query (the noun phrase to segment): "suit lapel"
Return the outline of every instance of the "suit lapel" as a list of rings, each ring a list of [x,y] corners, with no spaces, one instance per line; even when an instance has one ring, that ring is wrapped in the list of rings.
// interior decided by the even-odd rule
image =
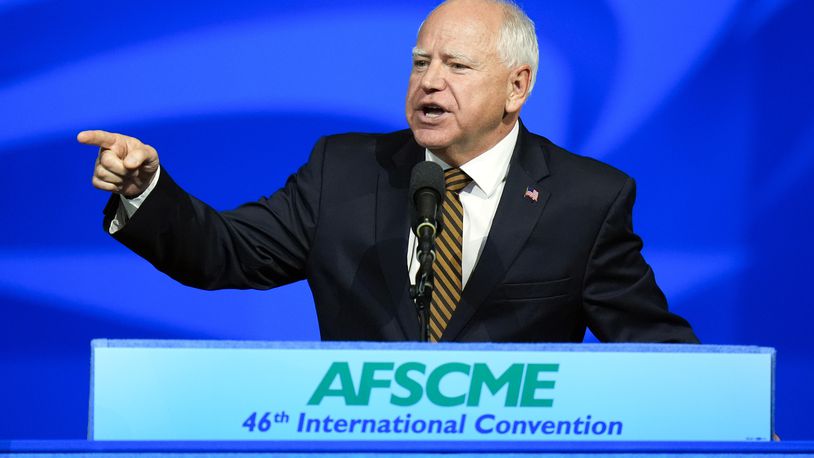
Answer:
[[[407,246],[409,231],[408,189],[411,171],[414,165],[423,159],[424,150],[416,143],[410,135],[408,140],[401,145],[396,146],[397,150],[393,155],[393,145],[377,145],[377,160],[380,166],[376,196],[376,242],[380,264],[395,312],[398,321],[407,340],[417,340],[419,336],[416,311],[409,296],[409,274],[407,268]]]
[[[509,267],[527,240],[541,215],[549,196],[549,192],[536,184],[549,174],[544,154],[539,144],[521,124],[519,137],[510,164],[505,186],[486,242],[475,267],[463,291],[461,300],[442,337],[442,341],[453,341],[465,327],[478,308],[504,277]],[[537,194],[537,201],[524,195],[530,186]]]

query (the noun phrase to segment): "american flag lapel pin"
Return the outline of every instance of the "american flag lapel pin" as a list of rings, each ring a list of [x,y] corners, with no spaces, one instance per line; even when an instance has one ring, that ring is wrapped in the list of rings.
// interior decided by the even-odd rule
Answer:
[[[524,194],[524,197],[533,201],[533,202],[537,202],[539,198],[539,193],[534,187],[530,186],[528,186]]]

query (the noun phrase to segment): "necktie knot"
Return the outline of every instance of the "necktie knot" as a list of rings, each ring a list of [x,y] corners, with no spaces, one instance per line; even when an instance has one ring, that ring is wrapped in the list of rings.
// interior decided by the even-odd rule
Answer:
[[[444,171],[446,191],[455,193],[459,192],[473,180],[468,175],[459,168],[451,168]]]

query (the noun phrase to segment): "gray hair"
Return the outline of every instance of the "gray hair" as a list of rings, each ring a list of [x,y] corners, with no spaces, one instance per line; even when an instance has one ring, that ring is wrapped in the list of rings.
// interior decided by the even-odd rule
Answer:
[[[539,51],[536,31],[534,23],[513,0],[485,0],[502,6],[504,15],[503,22],[499,31],[496,47],[502,63],[510,68],[526,64],[530,66],[529,94],[533,88],[536,80],[539,62]],[[424,24],[423,20],[419,28],[419,33]],[[433,12],[444,3],[436,7]]]
[[[539,63],[539,50],[534,23],[517,4],[510,0],[493,0],[503,7],[504,18],[497,41],[497,50],[502,62],[510,69],[520,65],[527,64],[531,67],[529,85],[529,94],[534,87]]]

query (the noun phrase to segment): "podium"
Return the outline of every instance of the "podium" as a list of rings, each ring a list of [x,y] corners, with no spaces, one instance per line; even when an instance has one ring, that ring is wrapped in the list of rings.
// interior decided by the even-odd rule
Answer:
[[[436,453],[486,454],[529,453],[564,455],[591,453],[630,455],[680,453],[691,456],[743,453],[797,454],[814,450],[812,442],[772,443],[775,350],[761,347],[639,344],[452,344],[336,342],[332,343],[284,342],[103,340],[92,341],[89,441],[14,441],[0,444],[0,451],[20,456],[121,454],[134,455],[173,453],[194,456],[240,453],[273,456],[294,453],[342,454],[367,453],[421,454]]]
[[[123,341],[95,340],[92,345],[90,439],[125,441],[233,440],[250,441],[404,442],[611,441],[769,441],[772,435],[774,350],[765,348],[676,345],[541,345],[537,344],[299,343],[200,341]]]

